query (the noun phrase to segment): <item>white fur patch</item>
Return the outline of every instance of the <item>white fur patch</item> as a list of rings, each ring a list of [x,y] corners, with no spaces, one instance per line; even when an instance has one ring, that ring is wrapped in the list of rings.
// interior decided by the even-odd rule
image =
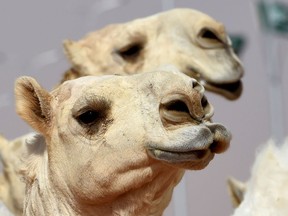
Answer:
[[[247,190],[245,194],[243,202],[240,205],[235,211],[234,216],[278,216],[283,216],[288,215],[288,137],[285,142],[279,147],[271,140],[264,146],[258,154],[252,169],[252,173],[251,178],[248,182],[247,186]]]
[[[1,201],[0,206],[0,215],[3,216],[13,216],[13,215],[3,203]]]

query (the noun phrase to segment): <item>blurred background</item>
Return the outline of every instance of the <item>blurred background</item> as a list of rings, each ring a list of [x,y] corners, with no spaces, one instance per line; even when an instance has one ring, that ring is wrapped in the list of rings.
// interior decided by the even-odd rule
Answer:
[[[288,82],[288,43],[287,26],[288,18],[275,12],[272,18],[282,20],[281,26],[268,26],[259,19],[259,1],[245,0],[241,1],[233,0],[208,0],[204,1],[196,0],[155,0],[87,0],[83,1],[77,0],[48,1],[34,0],[19,1],[13,0],[7,1],[1,0],[0,6],[0,133],[9,139],[13,139],[30,131],[29,127],[17,116],[14,110],[14,100],[13,91],[15,79],[20,76],[27,75],[35,77],[41,85],[49,89],[53,88],[60,80],[64,71],[70,67],[63,54],[62,43],[64,39],[78,40],[89,32],[94,31],[111,23],[117,23],[129,21],[136,18],[145,17],[163,11],[174,8],[184,7],[197,9],[208,14],[225,25],[229,34],[238,36],[244,41],[244,45],[240,51],[239,55],[245,67],[244,90],[241,98],[235,101],[229,101],[222,97],[211,93],[207,93],[208,98],[215,108],[214,121],[222,123],[229,128],[233,135],[233,139],[230,148],[226,153],[216,156],[209,166],[204,170],[186,172],[185,177],[175,193],[172,202],[165,212],[164,216],[184,216],[188,215],[207,216],[213,215],[220,216],[232,214],[233,210],[227,190],[226,181],[228,176],[233,176],[241,180],[248,180],[257,149],[270,138],[272,134],[280,139],[288,133],[287,126],[288,118],[287,113],[288,101],[286,80]],[[282,0],[281,3],[288,6],[288,0]],[[283,13],[288,12],[284,7],[279,7]]]

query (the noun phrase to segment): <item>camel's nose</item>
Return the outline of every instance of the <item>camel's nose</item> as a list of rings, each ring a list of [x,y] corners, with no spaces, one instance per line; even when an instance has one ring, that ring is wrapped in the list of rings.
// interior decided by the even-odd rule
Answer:
[[[163,98],[160,105],[160,115],[163,122],[164,123],[175,125],[177,124],[190,123],[199,124],[205,121],[210,120],[213,114],[213,107],[209,103],[204,93],[205,90],[203,86],[194,79],[191,79],[191,88],[187,89],[181,93],[177,92],[168,95]]]

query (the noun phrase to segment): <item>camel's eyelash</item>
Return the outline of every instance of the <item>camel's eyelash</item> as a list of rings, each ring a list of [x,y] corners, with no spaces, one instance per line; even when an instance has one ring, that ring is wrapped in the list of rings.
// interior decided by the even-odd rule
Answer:
[[[102,121],[107,117],[111,107],[111,102],[101,97],[97,97],[93,96],[95,97],[89,97],[85,98],[85,105],[82,107],[73,112],[73,116],[77,121],[77,122],[83,126],[87,126],[88,127],[92,126],[98,122]]]

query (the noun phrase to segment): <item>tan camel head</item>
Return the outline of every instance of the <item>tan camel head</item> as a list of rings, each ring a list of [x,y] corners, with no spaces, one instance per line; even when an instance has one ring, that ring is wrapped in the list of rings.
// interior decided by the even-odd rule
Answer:
[[[34,79],[27,77],[18,78],[16,89],[16,103],[17,111],[21,117],[44,136],[45,140],[42,144],[36,143],[30,152],[26,169],[26,177],[32,186],[35,181],[41,182],[41,176],[45,176],[45,181],[64,194],[75,201],[88,205],[103,204],[113,201],[119,196],[143,187],[151,187],[148,193],[152,193],[156,187],[158,196],[166,195],[166,190],[171,191],[180,178],[183,168],[192,169],[204,169],[212,159],[215,153],[221,153],[227,149],[230,141],[230,134],[222,125],[210,122],[213,110],[203,94],[205,89],[195,80],[173,69],[174,71],[157,71],[130,76],[89,76],[65,82],[52,92],[48,93],[40,87]],[[153,185],[153,180],[164,174],[165,178]],[[166,206],[169,199],[165,198],[159,204]],[[135,199],[144,200],[150,196]],[[166,180],[171,183],[165,185]]]
[[[72,79],[80,76],[89,75],[102,74],[112,74],[116,72],[120,74],[130,74],[154,70],[156,67],[167,64],[172,64],[179,68],[185,74],[196,79],[204,85],[206,89],[220,94],[230,99],[236,99],[241,95],[242,89],[242,85],[240,80],[243,75],[243,68],[238,58],[232,49],[230,40],[223,25],[205,14],[191,9],[175,9],[170,11],[157,14],[149,17],[136,20],[122,24],[114,24],[89,34],[82,39],[76,42],[68,40],[64,42],[64,47],[68,58],[73,65],[73,69],[66,73],[63,80]]]

